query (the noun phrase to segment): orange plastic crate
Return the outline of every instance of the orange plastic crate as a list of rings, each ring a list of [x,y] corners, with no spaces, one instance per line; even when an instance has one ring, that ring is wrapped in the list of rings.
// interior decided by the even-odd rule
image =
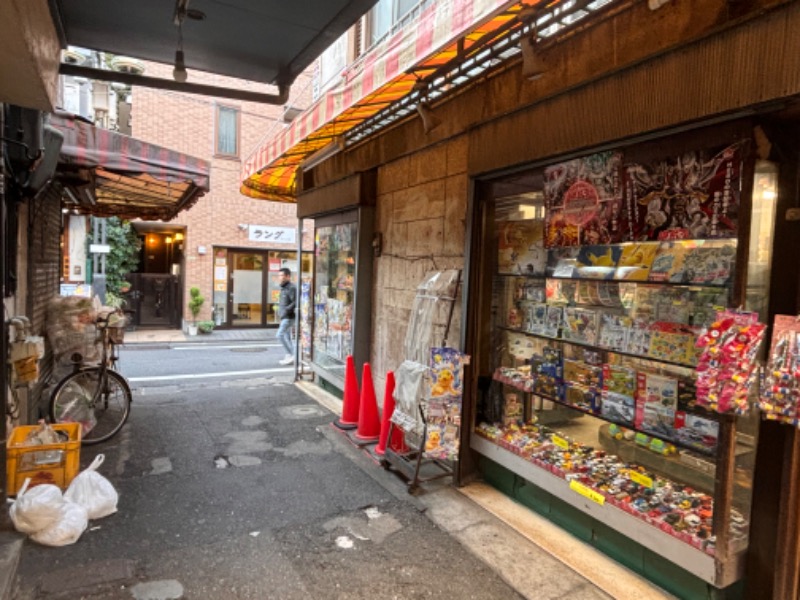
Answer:
[[[48,483],[56,485],[64,491],[79,471],[80,463],[81,427],[79,423],[51,424],[53,430],[66,432],[68,440],[53,444],[22,446],[29,433],[38,429],[39,425],[15,427],[7,442],[7,496],[15,496],[27,478],[31,479],[30,487],[40,484]]]

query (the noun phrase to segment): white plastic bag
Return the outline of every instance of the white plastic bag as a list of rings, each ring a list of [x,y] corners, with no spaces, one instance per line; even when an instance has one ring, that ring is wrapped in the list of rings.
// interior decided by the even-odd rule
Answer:
[[[88,526],[88,516],[87,511],[84,507],[66,499],[59,511],[59,517],[56,523],[49,527],[30,535],[31,539],[41,544],[49,546],[62,546],[71,544],[77,541]]]
[[[104,454],[99,454],[90,466],[76,476],[64,494],[64,498],[84,507],[87,511],[89,519],[98,519],[110,515],[117,511],[118,494],[114,487],[103,475],[99,474],[97,470],[104,462]]]
[[[52,526],[61,518],[61,510],[65,502],[61,491],[57,486],[50,484],[42,484],[27,490],[31,480],[27,478],[18,492],[16,499],[11,506],[9,511],[11,520],[18,531],[28,534],[32,534]]]

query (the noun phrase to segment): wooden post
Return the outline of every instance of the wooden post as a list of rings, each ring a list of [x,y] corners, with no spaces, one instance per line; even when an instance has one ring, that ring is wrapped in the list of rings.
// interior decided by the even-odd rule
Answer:
[[[715,494],[712,529],[716,539],[716,563],[717,579],[721,581],[731,554],[730,541],[730,517],[732,508],[733,492],[733,483],[735,467],[736,423],[734,415],[722,415],[720,426],[718,445],[718,452],[715,476]]]

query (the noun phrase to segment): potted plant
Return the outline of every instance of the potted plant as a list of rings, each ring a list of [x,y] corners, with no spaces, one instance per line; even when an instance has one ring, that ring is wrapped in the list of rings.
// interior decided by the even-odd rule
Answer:
[[[215,325],[214,321],[210,320],[205,320],[198,323],[198,327],[199,333],[205,334],[209,334],[213,332]]]
[[[198,328],[197,319],[203,304],[205,300],[201,294],[199,288],[195,287],[190,287],[190,298],[188,304],[189,309],[192,314],[193,318],[192,324],[188,327],[190,336],[197,335]]]

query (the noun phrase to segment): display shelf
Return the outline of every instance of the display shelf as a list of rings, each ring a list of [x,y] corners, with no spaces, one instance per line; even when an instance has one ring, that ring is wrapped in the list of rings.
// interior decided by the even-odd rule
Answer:
[[[542,393],[533,391],[532,387],[529,389],[519,385],[511,379],[500,375],[497,370],[493,374],[494,380],[514,388],[525,393],[529,393],[562,406],[593,417],[605,422],[617,425],[643,434],[651,438],[656,438],[679,448],[697,453],[704,456],[715,457],[716,453],[715,449],[708,450],[693,446],[677,440],[664,436],[659,436],[647,431],[638,429],[632,424],[611,419],[601,413],[597,413],[591,410],[587,409],[568,403],[557,397]],[[707,414],[700,415],[708,418]]]
[[[583,347],[598,351],[606,352],[635,359],[658,363],[688,369],[695,369],[696,365],[687,364],[633,353],[616,350],[594,344],[590,344],[562,338],[558,338],[530,332],[521,329],[504,326],[498,326],[498,329],[504,330],[536,338]]]
[[[717,559],[651,524],[610,504],[599,504],[573,491],[569,482],[473,432],[470,437],[470,447],[487,458],[515,473],[561,500],[617,531],[651,551],[661,556],[710,584],[721,588],[731,584],[744,576],[744,551],[732,552],[728,558],[731,568],[719,568]]]
[[[658,281],[623,279],[609,279],[593,277],[583,277],[534,274],[510,273],[496,273],[496,276],[522,278],[532,280],[538,280],[544,282],[549,279],[564,281],[589,282],[625,284],[641,285],[697,288],[706,288],[723,289],[732,287],[731,282],[722,284]]]

